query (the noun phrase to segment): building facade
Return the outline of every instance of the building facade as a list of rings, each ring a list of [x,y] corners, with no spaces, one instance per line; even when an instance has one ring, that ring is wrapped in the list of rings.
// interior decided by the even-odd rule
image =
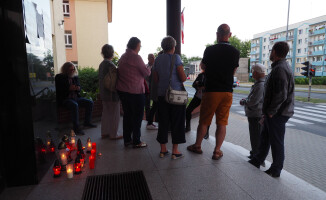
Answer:
[[[66,54],[66,60],[72,62],[78,66],[83,67],[90,67],[97,68],[102,59],[100,52],[103,45],[108,43],[108,22],[112,21],[112,0],[63,0],[64,31],[64,35]]]
[[[302,63],[309,60],[316,69],[316,76],[326,76],[326,63],[325,58],[326,51],[325,47],[326,41],[325,37],[326,33],[326,15],[289,25],[288,34],[288,38],[286,38],[286,27],[278,28],[254,35],[254,37],[251,41],[250,68],[256,63],[260,63],[266,66],[266,75],[271,71],[271,63],[269,59],[270,52],[274,44],[279,41],[285,41],[289,44],[290,50],[286,58],[291,67],[293,72],[296,77],[300,77],[302,72],[301,67],[303,67]]]

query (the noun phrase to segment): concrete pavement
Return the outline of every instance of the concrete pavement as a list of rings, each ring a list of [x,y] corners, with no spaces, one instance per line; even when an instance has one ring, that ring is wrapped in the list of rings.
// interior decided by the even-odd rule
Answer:
[[[228,142],[223,143],[224,157],[217,161],[211,159],[212,154],[215,142],[215,138],[211,136],[208,140],[204,140],[202,146],[204,153],[201,155],[194,154],[186,150],[186,146],[195,142],[195,131],[186,134],[187,143],[180,145],[180,149],[185,155],[185,157],[177,160],[171,160],[169,156],[162,159],[158,157],[160,149],[156,139],[157,131],[149,131],[145,129],[146,123],[147,122],[143,121],[142,128],[142,140],[149,144],[148,148],[141,149],[125,148],[122,140],[114,141],[100,138],[100,124],[97,128],[85,130],[86,135],[79,137],[85,145],[87,137],[91,137],[93,142],[97,142],[97,150],[102,153],[102,156],[97,158],[95,169],[90,171],[87,164],[81,175],[75,175],[73,179],[67,179],[65,174],[55,180],[52,176],[52,169],[50,169],[38,185],[13,188],[6,189],[0,196],[1,200],[11,199],[9,200],[21,199],[32,200],[45,199],[49,200],[72,199],[81,199],[83,189],[85,182],[87,176],[129,171],[134,170],[143,170],[153,199],[161,200],[173,199],[178,200],[185,199],[189,200],[194,199],[203,199],[207,200],[212,199],[273,199],[277,200],[282,199],[326,199],[326,193],[306,182],[284,171],[280,178],[273,178],[267,175],[262,171],[250,165],[247,161],[246,155],[248,151],[241,147]],[[230,137],[234,137],[240,140],[245,140],[244,136],[247,128],[242,116],[231,114],[228,128],[227,141],[230,141]],[[192,124],[193,130],[196,126],[196,119],[193,119]],[[171,144],[169,143],[167,148],[171,149]],[[235,137],[240,134],[243,137]],[[297,146],[302,146],[300,142]],[[210,131],[214,130],[213,126]]]

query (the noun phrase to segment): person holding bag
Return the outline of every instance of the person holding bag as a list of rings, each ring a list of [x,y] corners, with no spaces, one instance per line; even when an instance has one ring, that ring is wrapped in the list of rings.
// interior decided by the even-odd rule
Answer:
[[[185,112],[187,100],[183,95],[187,95],[184,88],[183,82],[186,81],[186,76],[184,72],[183,65],[180,56],[174,54],[175,50],[176,42],[174,38],[170,36],[168,36],[162,39],[161,46],[164,52],[164,53],[158,56],[155,61],[153,71],[153,76],[154,80],[157,84],[158,104],[158,115],[160,119],[157,140],[161,146],[161,150],[159,156],[162,158],[169,154],[166,145],[168,141],[168,130],[171,125],[171,132],[173,148],[172,151],[172,159],[182,158],[184,156],[178,149],[178,144],[185,143],[185,132],[184,128],[185,124]],[[180,95],[178,98],[174,98],[172,94]]]
[[[101,127],[101,134],[102,138],[108,137],[111,139],[122,139],[123,137],[118,134],[118,130],[120,118],[120,103],[118,94],[115,88],[117,77],[117,68],[112,61],[114,54],[114,50],[111,45],[105,44],[102,48],[101,53],[104,59],[99,66],[99,81],[100,95],[102,102],[103,108],[102,112]]]

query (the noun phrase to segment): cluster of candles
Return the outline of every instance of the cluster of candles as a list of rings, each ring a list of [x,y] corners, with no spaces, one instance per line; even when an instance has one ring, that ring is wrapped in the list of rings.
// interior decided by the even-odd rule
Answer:
[[[78,174],[82,173],[82,168],[84,167],[85,161],[85,156],[86,158],[84,151],[85,147],[83,147],[80,139],[78,139],[77,146],[76,145],[76,137],[73,131],[71,133],[70,139],[70,143],[68,136],[64,136],[61,143],[60,143],[58,148],[59,152],[59,157],[60,159],[55,161],[53,169],[54,175],[54,177],[58,177],[61,175],[61,171],[66,171],[68,179],[69,178],[73,178],[73,174]],[[88,138],[87,141],[87,149],[86,147],[87,153],[88,153],[92,154],[89,156],[89,166],[90,170],[95,168],[96,150],[96,143],[94,142],[92,143],[90,138]],[[71,152],[75,150],[77,150],[77,156],[74,164],[68,164],[71,159]]]

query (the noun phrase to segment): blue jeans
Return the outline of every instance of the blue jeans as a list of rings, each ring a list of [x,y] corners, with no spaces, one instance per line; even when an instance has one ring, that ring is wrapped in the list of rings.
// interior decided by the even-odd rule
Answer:
[[[138,145],[140,142],[141,130],[140,130],[143,118],[144,113],[145,95],[143,94],[133,94],[125,92],[118,91],[119,96],[121,101],[124,115],[123,116],[123,131],[124,143],[128,143],[132,141],[134,145]]]
[[[85,124],[87,124],[91,122],[91,119],[93,107],[93,101],[83,98],[78,98],[75,100],[71,99],[67,99],[63,101],[63,106],[71,111],[73,125],[73,129],[75,130],[79,128],[79,106],[84,107],[85,109]]]
[[[271,147],[273,162],[271,166],[271,170],[276,173],[281,173],[281,169],[282,170],[285,157],[284,152],[284,142],[285,130],[285,126],[289,118],[289,117],[277,115],[271,118],[267,117],[265,117],[263,128],[261,135],[260,141],[259,152],[254,157],[261,163],[265,160],[268,154],[270,147]]]

